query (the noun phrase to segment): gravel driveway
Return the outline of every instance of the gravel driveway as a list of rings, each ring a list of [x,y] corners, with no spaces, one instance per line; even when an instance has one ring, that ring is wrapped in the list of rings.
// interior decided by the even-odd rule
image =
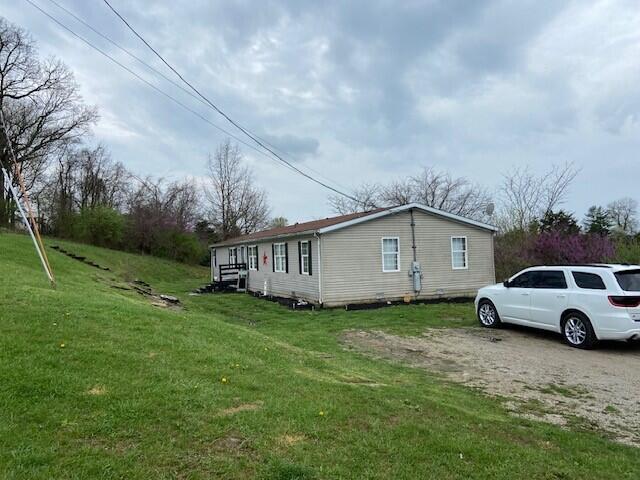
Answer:
[[[564,345],[558,335],[527,329],[511,327],[497,330],[475,328],[461,329],[429,329],[418,337],[401,337],[378,331],[347,331],[342,339],[346,347],[368,354],[395,360],[442,374],[451,380],[482,389],[488,394],[507,398],[506,406],[518,415],[540,419],[562,425],[571,425],[597,429],[624,443],[640,446],[640,344],[607,343],[592,351],[582,351]]]

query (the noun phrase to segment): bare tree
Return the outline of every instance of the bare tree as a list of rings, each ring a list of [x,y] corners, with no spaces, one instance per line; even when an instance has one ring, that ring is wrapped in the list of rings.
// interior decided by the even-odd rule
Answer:
[[[279,228],[284,227],[288,225],[288,221],[287,218],[281,216],[279,217],[275,217],[270,221],[269,226],[271,228]]]
[[[329,203],[335,213],[342,215],[357,212],[369,211],[377,208],[379,200],[380,188],[377,184],[372,184],[364,183],[349,194],[354,198],[350,198],[337,194],[329,196]]]
[[[129,174],[121,163],[112,161],[108,152],[102,144],[94,148],[83,148],[75,153],[77,168],[76,188],[77,194],[76,202],[79,209],[94,208],[99,205],[117,209],[124,207],[126,185]]]
[[[480,220],[486,218],[487,205],[491,203],[491,195],[483,188],[462,177],[452,177],[449,173],[436,170],[430,167],[425,167],[419,174],[395,181],[387,185],[364,184],[353,193],[358,202],[342,197],[330,197],[330,202],[335,212],[342,214],[373,209],[377,206],[396,206],[415,202],[459,215]]]
[[[415,198],[414,185],[412,177],[394,181],[388,185],[381,187],[379,197],[382,203],[386,205],[404,205],[413,202]]]
[[[144,179],[138,179],[139,185],[131,190],[128,200],[128,244],[135,250],[151,253],[154,246],[158,244],[159,236],[172,232],[188,232],[193,230],[200,213],[198,208],[199,202],[199,194],[190,181],[186,180],[166,184],[164,180],[148,177]]]
[[[113,161],[105,147],[101,145],[93,148],[69,145],[58,153],[53,166],[34,184],[31,195],[37,207],[40,225],[43,230],[49,230],[60,235],[65,235],[65,223],[74,214],[86,209],[93,209],[99,206],[125,211],[130,174],[121,163]]]
[[[453,177],[448,172],[440,171],[430,167],[425,167],[420,173],[404,181],[392,183],[384,192],[383,197],[385,203],[389,205],[416,202],[451,213],[470,218],[483,219],[488,205],[492,200],[490,195],[481,187],[474,184],[464,177]]]
[[[63,63],[54,59],[40,60],[37,55],[34,41],[26,32],[0,17],[0,107],[4,113],[9,139],[20,165],[12,165],[5,144],[0,150],[0,160],[8,167],[20,168],[26,179],[26,186],[28,191],[45,171],[50,156],[87,132],[90,125],[96,118],[96,112],[82,103],[73,75]],[[13,212],[8,209],[1,176],[0,178],[0,224],[12,219]]]
[[[243,157],[237,145],[232,145],[228,138],[219,146],[214,155],[209,157],[208,164],[208,182],[205,188],[205,194],[211,209],[211,221],[222,240],[235,236],[249,233],[264,228],[268,225],[269,213],[265,192],[254,185],[253,177],[250,170],[243,163]]]
[[[610,203],[607,208],[607,211],[610,219],[612,220],[614,229],[621,233],[628,234],[630,235],[636,233],[638,226],[638,220],[637,218],[638,202],[634,199],[626,197]]]
[[[503,175],[503,181],[499,189],[499,194],[501,202],[501,207],[498,217],[499,226],[504,230],[526,230],[535,220],[543,217],[546,212],[552,211],[563,204],[571,184],[579,172],[571,162],[563,165],[555,165],[549,170],[540,175],[533,174],[528,167],[516,168],[510,173]]]

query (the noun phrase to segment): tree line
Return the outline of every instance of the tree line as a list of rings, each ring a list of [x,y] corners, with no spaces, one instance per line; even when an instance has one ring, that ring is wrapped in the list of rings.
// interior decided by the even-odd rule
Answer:
[[[20,172],[26,180],[26,188],[36,208],[39,226],[44,233],[102,246],[161,256],[187,262],[207,262],[207,244],[269,227],[282,227],[288,223],[284,217],[271,218],[267,195],[256,183],[237,145],[225,139],[208,158],[206,180],[186,179],[174,181],[148,176],[141,178],[113,159],[106,146],[90,144],[90,132],[98,117],[96,109],[84,103],[72,74],[60,60],[39,58],[34,42],[27,32],[0,18],[0,107],[4,113],[8,141],[0,131],[0,162],[12,172]],[[569,190],[580,171],[568,162],[536,175],[524,166],[504,174],[497,190],[492,191],[464,177],[456,177],[445,171],[427,166],[416,174],[384,184],[362,184],[355,189],[351,198],[331,196],[327,199],[333,211],[339,214],[416,202],[466,217],[494,224],[500,228],[495,244],[497,276],[507,276],[528,264],[609,261],[640,263],[637,201],[623,197],[604,206],[593,205],[581,221],[562,208]],[[0,176],[0,227],[16,228],[17,224],[15,200],[9,195]],[[17,163],[10,156],[9,145],[15,150]]]
[[[208,177],[204,183],[190,179],[172,181],[148,176],[140,178],[112,158],[106,146],[89,144],[91,129],[99,117],[97,110],[83,102],[71,71],[60,60],[39,58],[34,40],[26,31],[0,18],[0,107],[4,115],[4,131],[0,133],[0,162],[10,172],[17,187],[17,174],[24,176],[26,189],[36,210],[39,227],[44,233],[103,246],[156,255],[189,262],[207,261],[207,243],[260,229],[269,225],[270,213],[265,192],[256,186],[250,171],[244,166],[241,151],[226,139],[207,161]],[[0,227],[16,228],[19,222],[15,200],[4,184],[4,177],[0,176]],[[277,224],[287,221],[278,217]]]

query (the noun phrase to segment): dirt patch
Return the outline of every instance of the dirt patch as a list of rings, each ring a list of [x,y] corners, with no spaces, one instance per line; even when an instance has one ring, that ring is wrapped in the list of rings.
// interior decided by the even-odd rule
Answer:
[[[251,454],[252,450],[249,443],[248,439],[236,434],[230,434],[216,440],[212,446],[212,450],[215,452],[234,455],[244,455]]]
[[[246,403],[242,404],[222,410],[219,415],[222,416],[228,416],[247,411],[253,411],[261,409],[263,405],[263,401],[258,401],[251,403]]]
[[[96,385],[87,391],[87,395],[100,396],[106,394],[106,389],[105,387],[100,385]]]
[[[286,434],[278,437],[278,443],[286,447],[290,447],[306,440],[305,436],[301,434]]]
[[[505,405],[516,414],[557,424],[605,431],[617,440],[629,444],[640,446],[640,345],[620,343],[605,344],[593,351],[578,350],[562,344],[558,336],[542,332],[510,328],[498,330],[468,329],[430,329],[418,337],[402,337],[378,331],[347,331],[341,340],[347,347],[439,373],[454,381],[480,389],[490,395],[509,398]]]

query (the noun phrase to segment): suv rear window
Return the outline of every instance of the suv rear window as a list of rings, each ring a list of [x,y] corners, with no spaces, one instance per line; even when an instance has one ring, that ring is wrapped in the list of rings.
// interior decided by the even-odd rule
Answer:
[[[578,287],[584,289],[588,289],[605,290],[606,288],[604,283],[602,279],[599,275],[593,273],[581,272],[577,272],[573,271],[572,275]]]
[[[625,271],[616,272],[615,276],[621,288],[626,291],[633,291],[635,292],[640,291],[640,270],[627,270]]]

